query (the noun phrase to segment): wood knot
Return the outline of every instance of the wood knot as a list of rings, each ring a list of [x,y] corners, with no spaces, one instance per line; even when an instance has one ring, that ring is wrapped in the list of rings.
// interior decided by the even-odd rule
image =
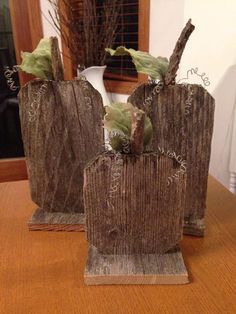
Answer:
[[[118,233],[119,233],[117,228],[114,228],[108,231],[108,233],[109,237],[113,240],[114,240],[118,237]]]

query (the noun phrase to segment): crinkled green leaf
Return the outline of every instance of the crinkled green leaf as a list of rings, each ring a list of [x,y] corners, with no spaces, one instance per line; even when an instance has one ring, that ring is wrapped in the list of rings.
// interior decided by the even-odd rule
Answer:
[[[129,103],[113,103],[109,106],[105,106],[106,114],[103,123],[104,123],[104,127],[110,131],[110,144],[114,150],[122,150],[122,146],[124,146],[126,142],[130,140],[131,133],[132,115],[139,110],[138,108]],[[150,120],[146,115],[145,119],[144,136],[144,145],[147,145],[151,139],[153,132],[152,124]]]
[[[131,132],[131,112],[129,109],[129,104],[123,103],[113,103],[109,106],[105,107],[106,112],[104,124],[104,127],[108,129],[109,130],[119,130],[125,134],[125,135],[130,136]]]
[[[146,74],[153,80],[157,79],[159,80],[163,80],[167,70],[169,63],[167,58],[162,57],[158,57],[156,58],[151,55],[147,52],[137,51],[133,49],[128,49],[124,46],[120,46],[115,50],[108,48],[104,49],[112,56],[119,56],[130,55],[135,66],[137,71],[138,72]]]
[[[116,135],[113,134],[112,136],[110,133],[110,138],[109,142],[113,150],[118,151],[123,151],[123,147],[125,139],[121,134],[119,136],[118,134]]]
[[[34,75],[39,78],[44,79],[53,79],[52,63],[51,54],[51,43],[50,39],[41,39],[38,45],[35,50],[31,53],[27,52],[23,52],[21,53],[22,59],[22,64],[19,66],[21,70]]]

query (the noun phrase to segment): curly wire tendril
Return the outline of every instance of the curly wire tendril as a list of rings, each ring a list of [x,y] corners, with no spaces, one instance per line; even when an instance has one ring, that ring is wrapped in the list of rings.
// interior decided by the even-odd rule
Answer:
[[[108,194],[107,203],[108,207],[112,210],[114,210],[114,206],[112,202],[112,198],[113,199],[115,194],[118,190],[120,183],[120,178],[122,174],[123,165],[124,163],[121,152],[116,152],[114,162],[111,168],[111,172],[110,187]],[[122,140],[122,151],[127,154],[130,153],[130,142],[129,138],[125,134],[118,130],[112,130],[109,135],[110,137],[115,136],[120,136]]]
[[[164,82],[163,81],[159,81],[155,87],[154,87],[152,91],[151,96],[149,96],[145,99],[143,103],[143,107],[146,108],[147,113],[149,113],[151,111],[152,107],[151,102],[152,104],[153,98],[154,96],[160,93],[164,86]],[[149,80],[149,85],[152,85],[156,82],[150,81]]]
[[[84,98],[87,108],[88,106],[91,111],[92,109],[92,100],[90,96],[89,82],[88,82],[86,77],[85,76],[81,74],[80,76],[79,74],[78,80],[80,80],[82,84],[82,90],[87,93],[88,92],[89,94],[89,95],[87,94],[84,97]]]
[[[46,94],[47,89],[47,85],[45,82],[40,88],[38,92],[37,91],[36,96],[34,100],[30,105],[29,111],[28,112],[29,122],[31,122],[31,123],[35,121],[38,114],[38,110],[42,96],[45,94]]]
[[[9,68],[9,66],[5,67],[4,76],[6,79],[7,84],[9,87],[11,91],[15,91],[19,89],[19,86],[16,86],[16,82],[14,81],[13,77],[12,77],[14,73],[18,72],[19,69],[17,65],[16,65],[12,67],[12,69]]]
[[[81,74],[78,76],[79,81],[80,80],[83,81],[87,81],[87,79],[85,75]]]
[[[187,76],[185,78],[179,79],[177,83],[181,83],[179,82],[189,80],[189,75],[192,74],[190,75],[195,75],[199,77],[202,81],[204,86],[209,86],[211,84],[209,78],[207,77],[205,72],[201,73],[203,74],[198,73],[198,67],[194,67],[196,68],[192,68],[187,71]]]
[[[180,168],[172,175],[167,178],[167,185],[169,186],[174,182],[172,181],[176,180],[178,181],[183,174],[186,173],[187,169],[187,164],[186,160],[183,159],[181,155],[177,155],[176,152],[172,152],[168,150],[166,152],[165,149],[158,146],[158,150],[160,154],[166,156],[175,160],[180,166]]]
[[[90,88],[89,87],[88,81],[85,75],[81,74],[78,76],[78,80],[82,82],[82,88],[85,92],[86,91]]]
[[[186,101],[185,102],[185,114],[186,116],[190,115],[192,106],[193,105],[193,101],[194,91],[193,86],[189,85],[186,83],[183,84],[183,85],[187,90],[188,91],[190,92]]]
[[[122,173],[123,165],[123,160],[121,152],[119,152],[115,154],[114,162],[115,161],[112,165],[111,169],[111,173],[110,186],[108,194],[107,203],[108,208],[110,208],[113,212],[114,208],[114,205],[112,201],[116,192],[117,192],[120,184],[120,178]]]
[[[129,137],[125,135],[122,131],[118,130],[113,130],[109,132],[109,138],[110,138],[114,137],[119,136],[122,142],[122,147],[121,151],[122,151],[127,154],[130,153],[131,150],[130,145],[130,141]]]

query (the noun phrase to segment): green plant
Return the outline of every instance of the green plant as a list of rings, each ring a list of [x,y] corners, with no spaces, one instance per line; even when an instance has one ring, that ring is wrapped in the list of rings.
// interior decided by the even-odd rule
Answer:
[[[51,40],[46,38],[42,38],[36,48],[33,52],[21,52],[22,59],[22,63],[17,67],[21,70],[27,73],[32,74],[39,78],[44,79],[53,79],[52,63],[51,50]]]
[[[127,148],[129,148],[131,134],[132,124],[132,119],[134,114],[141,110],[129,103],[113,103],[109,106],[105,106],[106,114],[103,122],[105,127],[109,132],[110,144],[114,150],[119,151],[127,152]],[[144,132],[144,146],[148,145],[151,139],[153,132],[152,125],[150,120],[146,115],[145,119]]]
[[[143,73],[148,75],[152,80],[163,80],[164,78],[169,65],[169,62],[167,58],[159,56],[158,58],[154,57],[148,53],[147,52],[137,51],[133,49],[128,49],[123,46],[121,46],[116,48],[116,50],[115,50],[108,48],[104,49],[112,56],[123,56],[127,55],[131,56],[133,62],[136,68],[137,72]]]

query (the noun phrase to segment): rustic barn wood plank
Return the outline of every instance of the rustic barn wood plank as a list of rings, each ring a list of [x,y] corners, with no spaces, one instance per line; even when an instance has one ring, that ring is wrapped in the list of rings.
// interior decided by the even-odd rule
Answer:
[[[168,187],[168,177],[176,173],[179,168],[179,164],[174,159],[154,153],[143,154],[139,156],[125,155],[126,154],[117,156],[111,153],[105,153],[98,156],[95,161],[87,166],[85,170],[84,193],[84,199],[87,224],[87,238],[90,244],[94,246],[104,253],[109,254],[136,254],[141,253],[146,254],[157,253],[161,254],[166,252],[177,244],[182,237],[184,192],[185,186],[183,182],[183,178],[174,181]]]
[[[186,146],[184,142],[182,145],[182,140],[185,136],[185,116],[184,112],[185,108],[185,102],[188,97],[188,90],[180,85],[176,85],[164,86],[159,94],[155,92],[155,85],[141,84],[128,99],[129,102],[146,112],[151,120],[153,128],[153,136],[150,144],[148,148],[152,151],[157,151],[158,147],[176,152],[176,154],[185,155],[186,153]]]
[[[191,217],[187,216],[186,215],[184,222],[184,226],[183,233],[187,235],[200,236],[198,237],[204,236],[205,228],[205,220],[204,218],[200,219],[191,219]]]
[[[83,171],[85,164],[98,153],[102,151],[103,139],[102,119],[103,115],[103,109],[101,95],[86,81],[79,80],[71,81],[58,81],[34,80],[24,86],[21,90],[19,96],[21,125],[32,199],[39,207],[48,212],[73,213],[84,213],[83,196]]]
[[[165,86],[158,94],[154,90],[154,86],[143,84],[137,88],[127,101],[147,112],[152,122],[154,131],[152,140],[149,149],[156,152],[159,148],[164,149],[169,149],[176,152],[177,155],[181,155],[187,160],[187,183],[185,211],[185,226],[184,233],[193,235],[204,236],[204,220],[206,205],[207,181],[211,148],[211,142],[213,130],[214,114],[214,99],[201,85],[180,84]]]
[[[169,150],[168,156],[163,153],[145,153],[138,156],[123,154],[103,153],[85,167],[84,176],[84,198],[86,218],[87,234],[90,249],[85,276],[86,284],[121,283],[187,283],[187,272],[183,264],[180,252],[165,256],[170,250],[174,250],[182,237],[185,191],[185,179],[183,175],[175,177],[181,167],[179,163]],[[134,259],[138,261],[129,270],[129,264]],[[137,266],[141,264],[139,272]],[[166,273],[166,266],[170,273]]]
[[[117,255],[106,255],[99,253],[95,247],[90,246],[89,249],[85,273],[85,284],[90,285],[138,284],[185,284],[189,283],[188,274],[183,259],[182,255],[179,249],[167,253],[162,255],[155,254]]]
[[[32,231],[84,231],[85,229],[85,217],[84,213],[72,213],[52,212],[48,212],[42,209],[38,208],[34,213],[30,219],[28,223],[29,230]]]

